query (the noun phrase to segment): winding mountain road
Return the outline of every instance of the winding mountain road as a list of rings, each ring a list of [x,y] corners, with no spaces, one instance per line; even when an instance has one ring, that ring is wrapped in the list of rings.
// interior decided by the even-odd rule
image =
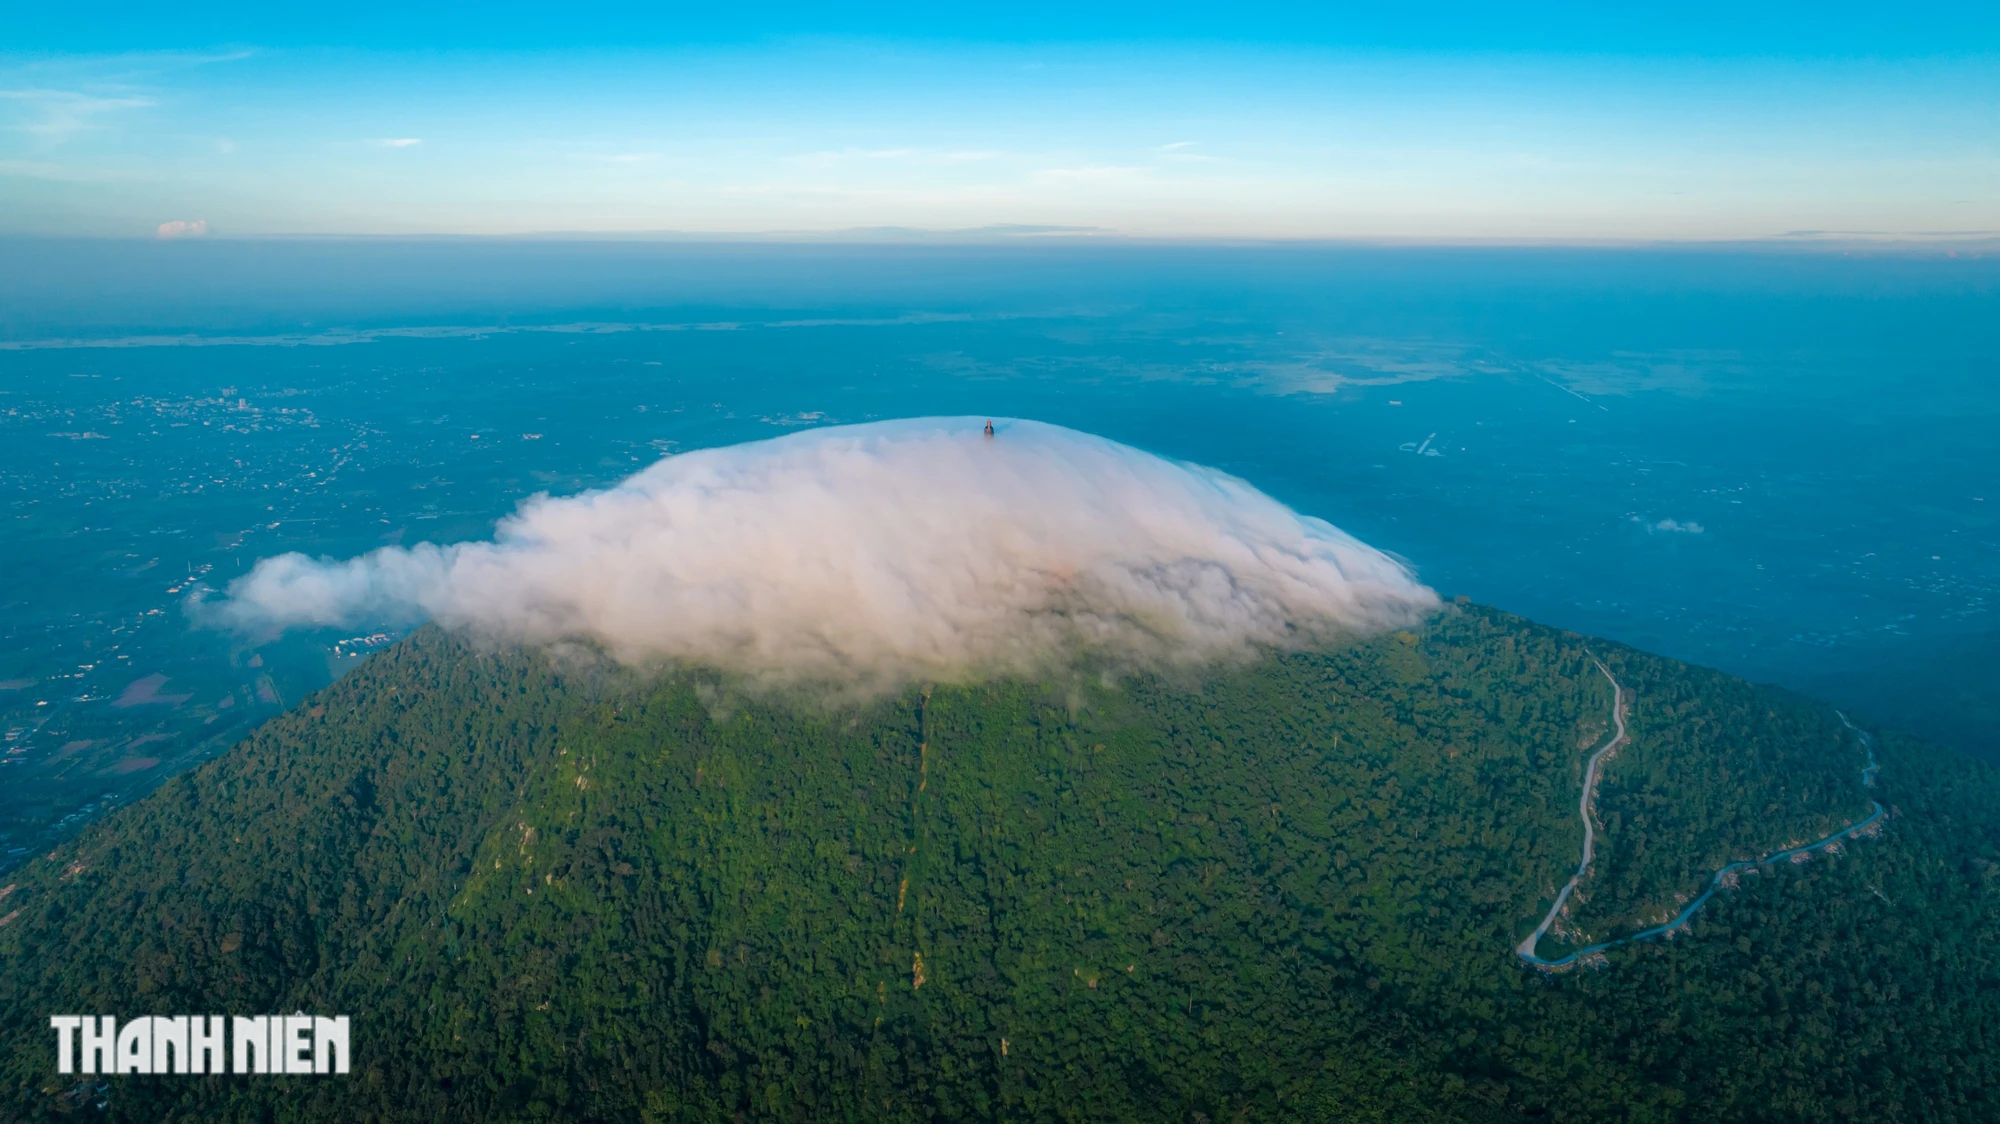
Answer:
[[[1593,659],[1597,667],[1614,688],[1612,715],[1615,729],[1612,736],[1588,761],[1578,809],[1585,829],[1581,858],[1577,869],[1560,891],[1550,909],[1536,929],[1517,946],[1516,953],[1529,962],[1544,966],[1554,966],[1552,962],[1543,960],[1534,953],[1539,941],[1553,924],[1576,888],[1587,874],[1594,855],[1594,821],[1592,805],[1605,760],[1628,740],[1625,718],[1626,710],[1623,690],[1604,664]]]
[[[1627,741],[1625,693],[1606,666],[1593,657],[1593,661],[1614,688],[1613,719],[1615,729],[1611,738],[1589,758],[1579,809],[1584,827],[1584,840],[1580,864],[1536,929],[1515,948],[1520,960],[1542,971],[1565,970],[1615,947],[1671,934],[1683,928],[1718,889],[1733,885],[1738,874],[1782,861],[1793,860],[1824,849],[1845,838],[1867,832],[1887,814],[1881,803],[1871,801],[1872,814],[1815,842],[1779,851],[1762,858],[1731,863],[1717,871],[1704,891],[1666,923],[1620,938],[1595,944],[1554,959],[1543,958],[1534,951],[1586,874],[1594,855],[1594,799],[1605,761]],[[1873,787],[1879,767],[1875,759],[1873,738],[1839,714],[1842,723],[1857,735],[1868,752],[1868,761],[1861,774],[1864,786]]]

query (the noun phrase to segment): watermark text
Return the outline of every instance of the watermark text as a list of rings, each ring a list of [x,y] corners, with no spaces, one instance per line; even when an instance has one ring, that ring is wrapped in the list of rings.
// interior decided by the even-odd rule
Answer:
[[[112,1016],[56,1015],[49,1019],[57,1037],[57,1072],[61,1074],[243,1074],[338,1075],[350,1072],[350,1019],[346,1016],[329,1017],[297,1014],[262,1016],[154,1016],[131,1019],[121,1024]]]

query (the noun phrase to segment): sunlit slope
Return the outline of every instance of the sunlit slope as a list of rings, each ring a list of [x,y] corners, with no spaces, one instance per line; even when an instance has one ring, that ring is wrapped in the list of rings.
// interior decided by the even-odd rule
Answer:
[[[1464,606],[1420,634],[1391,634],[1335,654],[1286,656],[1180,683],[1138,679],[917,689],[863,709],[757,702],[698,672],[650,679],[525,653],[476,655],[432,629],[381,655],[235,750],[19,873],[0,933],[7,1115],[58,1112],[49,1014],[316,1011],[353,1016],[357,1072],[347,1079],[115,1079],[113,1118],[552,1119],[1039,1117],[1513,1119],[1989,1118],[1996,1065],[1996,783],[1991,769],[1887,736],[1877,796],[1896,810],[1884,835],[1717,897],[1682,939],[1613,951],[1608,967],[1545,979],[1512,956],[1576,862],[1581,761],[1605,736],[1611,691],[1588,658],[1598,654],[1631,693],[1632,743],[1612,761],[1600,796],[1600,857],[1570,924],[1572,940],[1613,935],[1698,886],[1716,865],[1849,821],[1868,806],[1855,774],[1861,750],[1829,710],[1706,672]]]

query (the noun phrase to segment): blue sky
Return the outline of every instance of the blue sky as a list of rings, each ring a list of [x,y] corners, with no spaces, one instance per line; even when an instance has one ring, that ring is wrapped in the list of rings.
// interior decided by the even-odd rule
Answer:
[[[816,234],[884,226],[953,231],[1001,224],[1128,236],[1540,241],[1806,239],[1981,240],[2000,229],[2000,6],[1683,5],[1650,14],[1582,6],[1428,6],[1415,16],[1372,7],[1252,5],[763,6],[746,15],[722,7],[350,4],[307,11],[268,5],[39,7],[13,14],[0,56],[0,233],[119,235],[393,234],[676,231]]]

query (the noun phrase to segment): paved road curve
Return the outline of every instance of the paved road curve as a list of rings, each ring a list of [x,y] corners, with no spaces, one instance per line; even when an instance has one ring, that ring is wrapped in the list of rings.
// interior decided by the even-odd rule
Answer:
[[[1612,716],[1615,730],[1609,740],[1590,757],[1578,806],[1584,829],[1584,840],[1580,862],[1575,872],[1561,890],[1550,909],[1536,929],[1516,947],[1517,954],[1532,963],[1550,964],[1535,955],[1535,947],[1557,918],[1573,892],[1587,874],[1594,855],[1594,828],[1593,803],[1605,760],[1628,740],[1625,719],[1626,708],[1622,688],[1602,662],[1592,660],[1614,689]]]
[[[1614,735],[1589,760],[1579,807],[1585,833],[1581,862],[1540,924],[1514,951],[1522,961],[1543,971],[1565,970],[1617,946],[1672,934],[1684,927],[1718,889],[1733,885],[1742,872],[1789,860],[1794,861],[1842,840],[1871,830],[1886,814],[1879,802],[1871,802],[1872,814],[1813,843],[1776,852],[1763,858],[1729,864],[1716,873],[1705,890],[1668,922],[1624,937],[1592,945],[1552,960],[1537,956],[1535,949],[1587,872],[1594,853],[1593,804],[1604,761],[1627,740],[1624,693],[1603,662],[1592,660],[1614,687]],[[1868,752],[1868,762],[1862,771],[1863,785],[1872,787],[1879,767],[1875,760],[1872,737],[1857,728],[1842,714],[1840,720],[1859,736]]]

